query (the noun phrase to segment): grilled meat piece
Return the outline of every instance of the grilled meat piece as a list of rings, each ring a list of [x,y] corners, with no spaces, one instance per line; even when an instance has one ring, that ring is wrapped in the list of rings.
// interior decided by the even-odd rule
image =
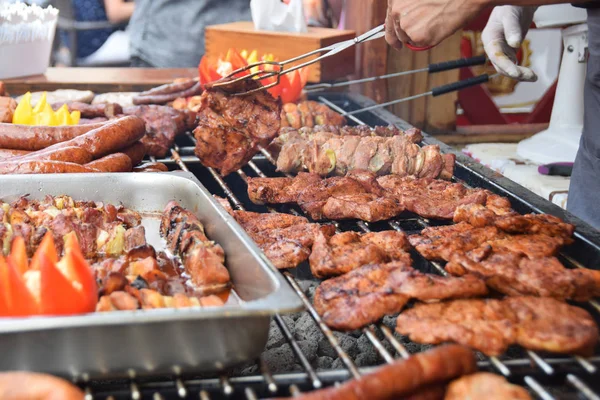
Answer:
[[[554,256],[565,243],[564,239],[560,237],[554,237],[538,234],[533,234],[529,235],[509,235],[504,238],[488,242],[495,250],[507,250],[512,252],[521,253],[533,259],[537,258]]]
[[[473,274],[485,280],[489,287],[499,292],[512,296],[526,295],[583,301],[587,301],[594,297],[600,296],[600,271],[585,269],[566,269],[557,258],[550,257],[530,259],[522,253],[516,253],[501,249],[495,251],[491,245],[487,244],[465,254],[456,252],[445,267],[448,272],[458,277],[467,274]]]
[[[346,125],[346,119],[342,116],[325,105],[314,101],[302,101],[297,104],[293,103],[286,103],[281,110],[281,127],[291,127],[297,129],[303,127],[312,127],[316,125],[341,126]]]
[[[143,119],[146,124],[146,134],[141,140],[144,144],[149,155],[159,158],[165,157],[172,146],[176,137],[192,129],[196,126],[196,117],[195,113],[185,110],[176,110],[171,107],[158,105],[141,105],[123,108],[123,115],[134,115]]]
[[[194,284],[202,289],[215,292],[229,288],[231,284],[228,270],[224,265],[224,252],[221,246],[210,240],[205,235],[203,225],[193,213],[184,209],[175,201],[170,201],[166,207],[161,222],[160,232],[162,237],[166,240],[170,251],[181,256],[185,270],[189,273]]]
[[[486,399],[487,400],[533,400],[527,390],[522,387],[509,383],[504,377],[491,373],[483,372],[479,372],[471,375],[464,376],[451,382],[448,386],[444,399],[445,400]]]
[[[368,171],[355,170],[343,177],[335,177],[322,179],[315,174],[301,173],[296,178],[248,178],[248,194],[251,201],[258,204],[271,203],[297,203],[313,220],[330,219],[360,219],[371,222],[388,219],[401,213],[403,208],[395,199],[384,196],[385,192],[379,185],[375,179],[375,175]]]
[[[396,175],[388,175],[377,178],[377,180],[382,187],[387,190],[390,196],[394,196],[406,209],[426,218],[449,219],[453,218],[455,210],[460,206],[466,204],[485,204],[491,193],[480,189],[470,189],[459,183],[454,183],[442,180],[420,178],[416,179],[408,177],[403,177]]]
[[[99,312],[144,309],[171,308],[205,307],[218,306],[224,305],[224,302],[218,297],[214,295],[199,298],[187,296],[182,293],[177,293],[172,296],[161,295],[158,291],[144,288],[139,290],[129,287],[126,290],[113,292],[109,295],[102,296],[99,300],[95,311]]]
[[[456,300],[432,304],[418,304],[398,316],[396,330],[417,343],[436,344],[452,341],[469,346],[491,356],[502,354],[511,344],[518,344],[528,349],[568,354],[589,355],[593,350],[598,339],[598,330],[594,321],[587,311],[552,298],[524,297],[509,297],[502,300],[488,299]]]
[[[422,256],[429,260],[450,260],[451,256],[456,253],[463,253],[475,249],[485,243],[505,237],[506,235],[493,226],[488,226],[480,228],[475,228],[466,222],[462,222],[454,225],[431,227],[426,228],[418,235],[412,235],[408,238],[410,242]]]
[[[354,232],[346,232],[335,235],[329,239],[322,233],[317,233],[309,260],[312,273],[316,278],[324,278],[341,275],[367,264],[376,264],[394,261],[401,261],[410,266],[411,259],[408,253],[409,245],[405,233],[396,231],[386,231],[361,234]]]
[[[315,237],[330,237],[336,229],[333,225],[321,225],[308,222],[306,218],[294,216],[288,214],[272,213],[267,214],[242,211],[229,211],[232,215],[262,250],[275,266],[280,269],[294,268],[309,258]]]
[[[197,141],[195,152],[204,166],[217,168],[224,176],[242,167],[259,151],[259,147],[266,147],[273,138],[277,136],[280,126],[280,118],[281,104],[266,91],[260,91],[242,96],[231,96],[225,91],[214,88],[207,88],[201,97],[201,108],[198,113],[199,120],[198,127],[193,131]],[[227,86],[227,90],[240,91],[251,90],[261,86],[257,81],[243,81]]]
[[[522,215],[512,212],[499,215],[492,209],[478,204],[471,204],[458,207],[453,218],[455,222],[467,222],[474,226],[480,227],[487,226],[494,226],[506,232],[514,234],[539,234],[554,237],[559,237],[564,239],[566,244],[571,244],[574,231],[574,226],[564,222],[559,218],[548,214],[530,214]]]
[[[385,264],[376,264],[366,265],[339,277],[326,280],[317,288],[314,298],[314,304],[317,311],[329,327],[338,330],[353,330],[367,325],[378,320],[384,316],[398,313],[411,298],[419,299],[424,301],[481,296],[487,294],[487,289],[485,284],[481,279],[468,275],[462,278],[446,277],[422,273],[410,267],[410,260]]]
[[[424,389],[433,387],[477,370],[475,355],[465,347],[454,345],[445,345],[420,353],[414,354],[408,359],[396,361],[391,364],[380,367],[373,372],[356,380],[351,380],[343,384],[303,394],[294,398],[300,400],[378,400],[411,399]]]

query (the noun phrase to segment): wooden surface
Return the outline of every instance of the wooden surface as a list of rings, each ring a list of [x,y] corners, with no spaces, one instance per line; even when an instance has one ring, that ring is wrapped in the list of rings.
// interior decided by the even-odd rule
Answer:
[[[206,55],[211,59],[217,59],[220,55],[224,55],[230,47],[240,51],[245,49],[249,51],[257,49],[259,56],[272,52],[279,61],[286,60],[338,42],[354,38],[356,34],[351,30],[344,30],[310,27],[306,33],[279,32],[261,31],[255,30],[252,22],[244,21],[218,25],[213,25],[206,28],[205,35],[205,43]],[[332,57],[324,59],[318,63],[310,66],[309,73],[309,82],[316,82],[340,79],[354,73],[355,48],[353,47]],[[318,57],[315,55],[302,61],[307,61]]]
[[[49,68],[45,74],[41,75],[4,80],[7,91],[12,94],[17,95],[30,91],[50,91],[60,89],[68,89],[89,90],[99,93],[121,91],[143,91],[162,84],[171,82],[178,78],[197,78],[197,69],[193,68],[165,69],[123,68]]]

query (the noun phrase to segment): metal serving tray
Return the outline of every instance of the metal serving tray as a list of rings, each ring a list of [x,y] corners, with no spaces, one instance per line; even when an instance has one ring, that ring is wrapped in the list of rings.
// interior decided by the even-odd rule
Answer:
[[[196,213],[205,227],[207,236],[221,245],[225,249],[226,265],[230,272],[235,291],[240,300],[222,307],[199,309],[164,309],[110,312],[67,317],[38,317],[0,320],[0,370],[26,370],[50,373],[74,379],[131,377],[131,371],[135,371],[136,375],[181,374],[223,369],[245,361],[257,358],[266,344],[271,316],[277,313],[295,312],[302,308],[302,303],[292,289],[237,223],[216,201],[190,172],[168,173],[81,174],[0,176],[0,199],[9,201],[28,193],[32,199],[40,199],[47,195],[70,195],[76,200],[100,201],[118,204],[145,213],[161,211],[170,200],[176,200],[185,208]]]

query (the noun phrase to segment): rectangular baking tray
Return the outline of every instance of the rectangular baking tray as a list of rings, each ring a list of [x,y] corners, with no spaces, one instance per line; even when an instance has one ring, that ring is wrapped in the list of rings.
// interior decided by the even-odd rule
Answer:
[[[77,174],[0,176],[0,199],[10,201],[28,193],[31,199],[41,199],[47,195],[69,195],[75,199],[120,204],[142,213],[155,213],[162,210],[170,200],[176,200],[185,208],[195,213],[204,225],[208,237],[221,245],[225,252],[226,262],[238,301],[229,302],[224,307],[183,309],[167,309],[123,311],[64,317],[40,317],[0,320],[0,370],[24,370],[50,373],[73,379],[88,379],[130,377],[133,370],[136,376],[179,373],[184,374],[220,370],[258,357],[266,344],[271,317],[276,313],[294,312],[302,309],[301,301],[259,249],[243,230],[191,173],[181,172],[163,173]],[[146,233],[152,245],[151,233]]]

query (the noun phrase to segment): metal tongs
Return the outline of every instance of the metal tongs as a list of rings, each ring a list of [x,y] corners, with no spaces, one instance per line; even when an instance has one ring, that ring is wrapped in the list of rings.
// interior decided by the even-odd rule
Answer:
[[[360,43],[381,38],[385,34],[384,29],[384,25],[381,25],[353,39],[340,42],[324,47],[284,61],[263,61],[247,65],[234,71],[211,85],[211,87],[221,88],[244,80],[252,80],[257,79],[261,80],[273,77],[277,77],[274,81],[261,87],[245,91],[235,92],[234,95],[243,95],[259,91],[273,87],[279,84],[281,75],[300,69],[332,56]],[[287,65],[321,53],[325,53],[316,58],[286,69]],[[251,73],[247,75],[239,76],[240,73],[252,70],[259,67],[259,70]],[[260,67],[270,66],[270,69],[260,69]]]

